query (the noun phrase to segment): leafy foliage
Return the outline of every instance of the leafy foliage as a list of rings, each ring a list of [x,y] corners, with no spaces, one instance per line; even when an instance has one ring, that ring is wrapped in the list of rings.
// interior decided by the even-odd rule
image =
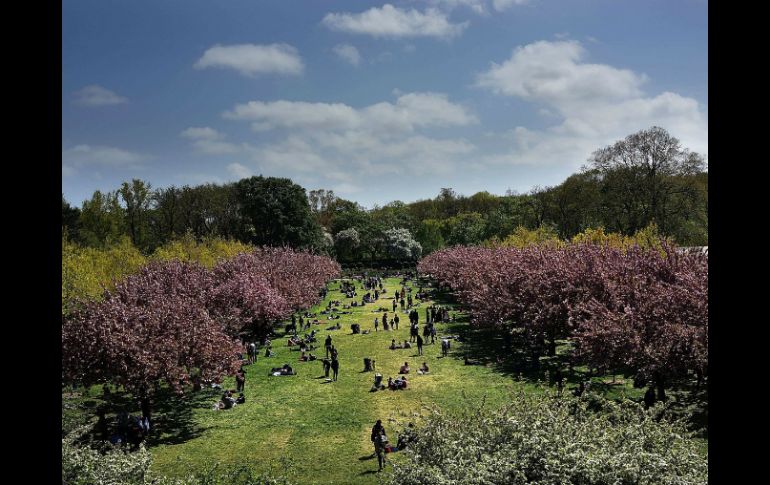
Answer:
[[[384,232],[385,244],[388,253],[392,258],[402,260],[415,260],[419,259],[422,253],[422,246],[413,238],[411,233],[407,229],[401,228],[392,228]]]
[[[407,460],[395,464],[390,483],[403,485],[420,484],[577,484],[595,485],[636,484],[706,484],[708,477],[707,459],[699,453],[697,444],[689,436],[683,424],[656,420],[654,412],[646,412],[635,404],[604,403],[604,412],[599,414],[589,409],[587,400],[559,399],[521,393],[512,399],[510,405],[496,411],[480,410],[459,415],[443,414],[436,409],[428,420],[429,424],[417,430],[417,440],[405,450]]]
[[[556,340],[570,338],[576,343],[577,355],[596,368],[613,370],[629,368],[655,378],[661,387],[661,379],[685,377],[689,371],[707,375],[708,293],[708,256],[682,253],[662,242],[661,252],[634,246],[623,249],[591,244],[579,244],[558,248],[531,246],[522,249],[506,248],[457,247],[432,253],[418,264],[419,271],[454,289],[459,300],[470,309],[473,324],[521,328],[536,358],[547,341],[549,354],[554,356]]]

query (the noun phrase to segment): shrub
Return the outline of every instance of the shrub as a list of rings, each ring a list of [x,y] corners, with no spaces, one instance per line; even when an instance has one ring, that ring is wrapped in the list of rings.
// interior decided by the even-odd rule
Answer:
[[[500,410],[490,411],[482,408],[462,415],[446,415],[434,410],[425,427],[417,432],[418,439],[405,452],[405,460],[395,463],[390,483],[402,485],[421,484],[554,484],[611,485],[628,484],[663,485],[706,484],[708,479],[707,456],[702,455],[682,422],[667,422],[654,419],[657,408],[647,412],[637,404],[605,402],[601,414],[590,410],[586,399],[559,398],[521,393],[513,398],[511,403]]]

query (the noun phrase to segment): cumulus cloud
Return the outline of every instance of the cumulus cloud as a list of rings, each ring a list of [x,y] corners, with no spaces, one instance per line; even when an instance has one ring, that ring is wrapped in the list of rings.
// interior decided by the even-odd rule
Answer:
[[[133,168],[138,166],[138,163],[145,159],[146,156],[115,147],[103,146],[94,146],[86,144],[81,144],[62,151],[62,163],[72,168],[80,167],[86,165],[117,167]]]
[[[501,12],[515,7],[516,6],[520,6],[525,5],[531,3],[531,0],[493,0],[492,3],[495,10]]]
[[[605,100],[625,99],[641,95],[641,86],[647,78],[626,69],[619,69],[608,65],[581,63],[587,53],[578,41],[540,41],[525,46],[516,48],[510,59],[500,64],[493,63],[490,70],[478,76],[477,82],[479,86],[488,88],[497,93],[552,104],[586,103],[590,104]]]
[[[76,98],[74,102],[79,105],[91,107],[107,106],[127,103],[128,99],[113,92],[99,85],[89,85],[74,93]]]
[[[705,154],[708,149],[707,137],[708,129],[707,118],[696,100],[669,91],[651,97],[641,90],[646,80],[645,75],[603,64],[584,63],[587,52],[578,41],[541,41],[515,49],[511,57],[501,64],[493,64],[491,68],[477,77],[477,85],[498,94],[520,98],[538,105],[541,112],[557,120],[555,124],[543,130],[531,130],[520,126],[512,131],[513,145],[509,152],[485,157],[484,162],[495,164],[561,165],[572,164],[576,169],[595,150],[637,131],[656,125],[666,129],[681,140],[684,146]]]
[[[456,8],[461,7],[467,8],[480,15],[487,13],[486,4],[485,6],[486,0],[427,0],[427,3],[433,6],[450,11]]]
[[[203,55],[194,65],[195,69],[218,68],[235,70],[243,75],[252,77],[257,75],[272,73],[291,75],[303,74],[304,66],[296,48],[287,44],[256,45],[252,43],[226,46],[216,45],[205,51]]]
[[[403,93],[399,91],[395,100],[357,108],[340,103],[314,103],[282,100],[269,102],[255,101],[238,105],[223,114],[225,118],[249,123],[256,132],[274,131],[267,142],[258,144],[242,143],[243,156],[267,172],[288,174],[299,181],[307,180],[310,185],[323,183],[341,193],[354,193],[367,184],[367,178],[373,176],[415,176],[440,173],[454,173],[468,155],[477,148],[470,142],[458,137],[445,139],[428,136],[420,130],[464,126],[478,123],[478,119],[463,106],[449,100],[446,95],[438,93]]]
[[[414,9],[408,10],[403,10],[386,3],[382,8],[375,7],[360,13],[329,13],[322,19],[322,24],[332,30],[348,33],[369,35],[374,37],[386,38],[431,37],[447,39],[460,35],[467,26],[468,22],[454,24],[450,22],[445,13],[435,8],[428,8],[424,13]]]
[[[412,132],[418,127],[433,126],[460,126],[473,124],[478,122],[477,118],[464,107],[449,101],[445,95],[434,93],[409,93],[400,95],[395,103],[383,102],[357,109],[341,103],[315,103],[282,100],[271,102],[254,101],[237,105],[222,115],[227,119],[251,121],[254,131],[264,131],[281,128],[296,130],[342,130],[365,129],[388,132]]]
[[[334,53],[341,59],[357,67],[360,64],[361,58],[360,54],[357,48],[351,45],[347,44],[339,44],[333,48]]]
[[[247,167],[241,164],[237,163],[232,163],[227,166],[228,172],[240,180],[241,179],[250,177],[254,175],[253,171]]]
[[[193,147],[199,152],[212,155],[225,155],[236,154],[242,151],[242,148],[237,145],[224,141],[226,136],[216,130],[209,127],[190,127],[180,133],[180,136],[193,140]]]

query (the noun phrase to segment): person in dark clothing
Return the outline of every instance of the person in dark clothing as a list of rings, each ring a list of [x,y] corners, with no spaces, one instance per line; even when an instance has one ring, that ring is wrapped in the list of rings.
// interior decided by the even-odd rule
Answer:
[[[396,298],[395,296],[393,302],[392,306],[392,310],[395,312],[397,308]]]
[[[381,420],[377,420],[377,421],[373,427],[371,433],[371,441],[373,442],[375,441],[375,437],[382,433],[383,434],[385,434],[384,425],[383,427],[382,422]]]
[[[339,362],[335,357],[331,362],[331,368],[333,372],[333,381],[337,381],[338,374],[339,368]]]
[[[394,317],[393,322],[393,326],[397,331],[399,327],[399,322],[400,320],[398,315],[397,314]]]
[[[241,370],[236,373],[236,392],[240,392],[244,391],[245,381],[245,373]]]
[[[418,333],[416,342],[417,342],[418,355],[423,355],[423,344],[424,342],[421,336]]]
[[[644,396],[644,403],[645,409],[647,409],[655,404],[655,392],[653,388],[649,387]]]
[[[326,358],[322,360],[323,365],[324,375],[327,379],[329,376],[329,374],[331,366],[331,361],[327,358]]]
[[[332,339],[331,335],[328,335],[325,341],[326,357],[329,357],[329,354],[332,347]]]

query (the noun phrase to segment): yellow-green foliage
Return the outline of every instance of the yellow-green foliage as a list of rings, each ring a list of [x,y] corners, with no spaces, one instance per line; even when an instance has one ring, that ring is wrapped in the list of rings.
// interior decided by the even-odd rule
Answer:
[[[556,247],[560,247],[565,245],[564,241],[560,240],[557,233],[551,227],[542,226],[534,230],[530,230],[522,226],[518,226],[513,232],[504,239],[500,241],[495,239],[489,241],[488,246],[507,247],[512,247],[521,248],[534,245],[541,246]]]
[[[587,229],[573,237],[571,241],[574,244],[582,244],[586,243],[599,245],[603,245],[615,248],[626,249],[637,244],[641,248],[656,249],[663,254],[663,243],[666,242],[669,246],[673,246],[673,239],[662,236],[656,224],[653,222],[646,227],[638,231],[632,236],[627,236],[617,233],[605,233],[603,228]]]
[[[609,246],[615,248],[625,248],[633,244],[632,238],[621,234],[612,232],[606,234],[603,227],[598,228],[589,228],[573,237],[571,241],[574,244],[592,244],[605,246]]]
[[[114,282],[129,274],[136,272],[147,263],[147,259],[133,246],[128,237],[124,237],[117,242],[103,249],[99,248],[83,247],[68,241],[63,236],[62,243],[62,303],[64,312],[74,299],[88,300],[100,298],[104,290],[114,287]]]
[[[177,259],[190,262],[197,262],[207,267],[213,267],[218,260],[230,258],[238,254],[253,251],[253,246],[235,241],[230,241],[219,238],[211,238],[199,243],[190,234],[180,239],[170,242],[156,250],[150,258],[146,257],[133,245],[128,237],[124,237],[117,242],[104,248],[82,247],[62,237],[62,311],[65,313],[75,299],[86,300],[100,299],[104,290],[113,288],[116,281],[130,274],[137,272],[151,260],[164,260]]]
[[[212,268],[218,261],[231,258],[241,253],[251,252],[255,247],[236,241],[217,238],[207,238],[198,243],[192,235],[188,234],[181,238],[170,242],[156,249],[151,258],[157,260],[167,260],[176,259],[188,262],[196,262],[206,267]]]

